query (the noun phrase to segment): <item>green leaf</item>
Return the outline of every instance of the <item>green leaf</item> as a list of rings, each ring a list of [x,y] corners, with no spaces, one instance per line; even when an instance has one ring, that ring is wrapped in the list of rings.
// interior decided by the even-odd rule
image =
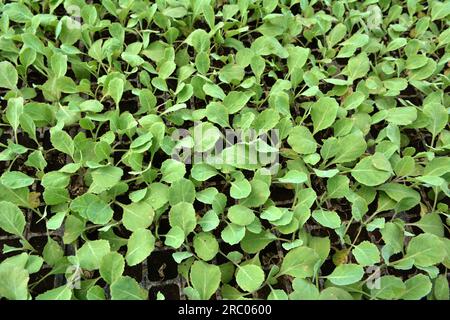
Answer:
[[[244,290],[248,292],[253,292],[257,290],[261,286],[264,281],[265,277],[264,273],[261,267],[256,265],[248,264],[243,266],[239,266],[236,275],[236,281],[239,286]]]
[[[355,264],[341,264],[335,268],[331,274],[327,277],[333,284],[341,286],[345,285],[349,285],[361,280],[364,274],[364,270],[362,266]]]
[[[29,295],[28,290],[29,274],[25,269],[18,266],[10,265],[5,266],[3,262],[0,266],[0,297],[4,297],[10,300],[28,300]]]
[[[155,213],[153,207],[146,201],[142,201],[138,202],[132,203],[128,205],[121,205],[123,212],[123,216],[122,220],[123,224],[127,229],[131,231],[135,231],[141,228],[146,228],[150,226],[153,220]]]
[[[412,277],[405,281],[406,289],[401,298],[405,300],[419,300],[430,293],[432,288],[432,284],[429,278],[423,274],[419,274]]]
[[[368,241],[364,241],[359,244],[353,248],[352,253],[358,263],[362,266],[369,266],[374,265],[380,262],[380,254],[378,249],[376,245]]]
[[[10,202],[4,201],[0,201],[0,205],[1,209],[0,214],[0,228],[7,232],[18,236],[22,236],[26,224],[25,217],[23,213],[18,206]]]
[[[64,256],[64,252],[60,245],[56,241],[51,238],[48,238],[47,243],[44,248],[43,253],[43,257],[46,263],[50,265],[54,265],[58,263]]]
[[[224,92],[218,85],[210,83],[205,83],[203,86],[204,93],[214,98],[216,98],[220,100],[222,100],[225,98],[225,94]]]
[[[372,298],[375,298],[389,300],[400,299],[406,289],[405,285],[401,279],[391,275],[386,275],[388,276],[383,276],[368,289],[371,289],[371,294]]]
[[[287,58],[289,54],[285,48],[280,44],[276,38],[269,36],[261,36],[252,42],[251,47],[255,54],[263,56],[274,54],[281,58]]]
[[[183,243],[186,237],[184,231],[180,227],[176,226],[173,226],[165,236],[165,245],[170,246],[176,249],[178,249]]]
[[[401,158],[395,165],[394,168],[394,172],[399,176],[406,176],[410,175],[414,172],[415,166],[415,162],[413,158],[408,156]]]
[[[220,221],[217,214],[214,210],[209,210],[197,223],[201,226],[202,230],[206,232],[214,230],[219,225]]]
[[[441,176],[449,172],[450,172],[450,158],[446,157],[435,157],[426,165],[423,174],[425,176]]]
[[[414,259],[414,265],[421,267],[428,267],[440,263],[445,259],[446,253],[444,245],[440,238],[432,234],[425,233],[419,235],[412,238],[409,243],[406,251],[407,253],[406,257]]]
[[[212,166],[205,163],[198,163],[200,164],[196,164],[192,167],[191,172],[192,177],[198,181],[205,181],[212,177],[217,175],[218,173],[216,169]]]
[[[59,53],[54,53],[51,58],[50,63],[50,65],[54,74],[56,78],[59,78],[65,75],[67,71],[67,56],[63,54]]]
[[[373,156],[369,156],[362,159],[358,163],[351,171],[351,175],[359,182],[367,186],[376,186],[381,184],[387,181],[391,176],[391,172],[392,168],[391,168],[389,163],[387,161],[388,167],[384,167],[384,170],[380,170],[375,167],[373,162],[374,158]]]
[[[450,4],[446,1],[443,2],[439,1],[432,1],[431,4],[431,20],[433,21],[445,18],[447,16],[450,14]]]
[[[208,122],[202,122],[194,127],[194,152],[204,152],[210,150],[215,147],[216,143],[220,139],[222,135],[218,128],[212,124]]]
[[[400,107],[398,108],[392,108],[387,110],[388,112],[386,119],[387,121],[397,125],[406,125],[410,124],[417,119],[417,111],[415,107]]]
[[[0,178],[0,183],[9,188],[13,189],[17,189],[29,186],[33,184],[34,180],[34,179],[21,172],[17,171],[6,171]]]
[[[349,192],[350,191],[349,186],[350,181],[349,180],[346,176],[341,175],[337,175],[327,180],[327,197],[333,199],[342,198],[346,196]]]
[[[233,182],[231,182],[230,195],[232,197],[235,199],[241,199],[245,198],[249,196],[251,191],[251,185],[250,183],[247,179],[243,178],[237,180]]]
[[[246,232],[245,236],[240,242],[241,249],[250,254],[254,254],[264,249],[267,245],[276,240],[276,236],[269,231],[263,231],[259,233]]]
[[[151,232],[146,229],[142,228],[134,231],[128,240],[126,257],[127,265],[132,266],[137,265],[147,258],[155,248],[155,239]]]
[[[271,129],[275,127],[278,123],[280,119],[279,113],[276,110],[272,109],[266,109],[259,114],[258,114],[256,118],[253,122],[252,125],[255,130],[259,130],[266,131]]]
[[[90,271],[95,270],[100,268],[101,262],[104,256],[110,252],[110,243],[106,240],[96,240],[92,241],[86,241],[81,248],[77,251],[77,255],[81,269],[82,268]]]
[[[204,262],[200,261],[195,261],[192,265],[190,272],[190,279],[193,287],[198,293],[200,299],[205,300],[210,299],[212,295],[216,292],[219,286],[221,279],[221,272],[219,267],[215,265],[208,264]]]
[[[196,195],[195,187],[192,181],[182,178],[172,183],[168,191],[168,197],[169,203],[173,206],[181,202],[193,203],[195,199],[195,193]]]
[[[344,109],[349,110],[355,109],[361,105],[364,101],[366,98],[366,97],[363,92],[358,91],[353,92],[353,93],[346,97],[342,106]]]
[[[308,177],[305,173],[294,169],[295,170],[290,170],[282,177],[278,179],[279,182],[284,183],[290,183],[299,184],[308,181]]]
[[[289,69],[290,74],[292,75],[293,71],[297,69],[297,70],[302,68],[305,64],[310,54],[310,50],[309,48],[305,48],[298,46],[292,46],[287,49],[289,54],[289,56],[287,60],[287,64]]]
[[[208,104],[206,108],[206,116],[208,120],[212,122],[217,124],[222,127],[228,127],[230,126],[229,121],[228,111],[224,104],[219,102],[213,101]]]
[[[271,292],[267,298],[267,300],[288,300],[288,296],[284,290],[280,289],[272,289]]]
[[[292,283],[293,290],[295,290],[288,296],[292,300],[318,300],[319,296],[319,290],[309,281],[304,279],[296,278],[295,278]]]
[[[311,115],[314,127],[313,135],[318,132],[331,126],[334,122],[336,118],[337,113],[339,106],[334,98],[325,97],[321,97],[318,101],[312,104],[311,109]]]
[[[243,78],[245,74],[244,68],[241,66],[237,64],[226,64],[219,72],[219,79],[223,82],[228,83],[232,83],[236,84],[240,82]]]
[[[193,244],[196,255],[201,259],[205,261],[209,261],[213,259],[217,254],[219,249],[219,245],[215,237],[210,233],[202,232],[195,235],[193,240]]]
[[[336,155],[332,163],[343,163],[355,160],[365,152],[367,145],[365,140],[361,132],[358,131],[339,138],[337,142],[336,151]]]
[[[286,254],[281,266],[280,271],[280,275],[289,275],[298,278],[304,278],[312,276],[314,273],[314,266],[320,258],[313,249],[306,247],[299,247],[291,250]]]
[[[195,65],[198,71],[202,74],[206,74],[208,71],[210,67],[210,61],[208,53],[204,52],[200,52],[196,55],[195,60]]]
[[[122,276],[114,282],[111,286],[111,300],[147,300],[148,296],[148,292],[145,289],[141,288],[139,284],[132,278],[128,276]]]
[[[439,134],[445,127],[448,123],[448,114],[444,106],[438,103],[428,103],[423,106],[423,111],[426,116],[430,119],[429,123],[426,127],[429,132],[432,133],[433,137]]]
[[[112,98],[116,105],[116,106],[120,104],[119,103],[122,97],[124,89],[124,81],[120,78],[114,78],[109,82],[107,94]]]
[[[41,151],[36,150],[29,154],[27,161],[24,163],[27,165],[35,168],[41,171],[43,171],[47,165],[48,164],[43,155]]]
[[[184,260],[189,258],[193,256],[193,253],[184,251],[177,251],[172,254],[173,259],[179,264]]]
[[[79,106],[80,110],[83,112],[91,112],[98,113],[102,111],[103,110],[103,106],[100,101],[94,100],[89,100],[82,102]]]
[[[319,300],[354,300],[352,296],[348,292],[341,288],[335,287],[328,287],[321,291],[320,293]]]
[[[406,68],[411,70],[420,68],[426,65],[428,61],[428,58],[424,55],[416,54],[418,55],[412,55],[407,57],[405,66]]]
[[[387,51],[392,51],[397,50],[403,47],[407,44],[407,40],[405,38],[399,37],[394,39],[387,45],[386,50]]]
[[[270,206],[261,213],[260,217],[263,219],[265,219],[271,221],[275,221],[281,219],[286,212],[285,208],[278,208],[275,206]]]
[[[95,285],[88,289],[86,296],[88,300],[106,300],[105,293],[103,288],[97,285]]]
[[[111,252],[102,257],[99,270],[101,276],[108,284],[112,285],[115,281],[121,277],[124,271],[125,266],[125,262],[123,256],[116,252]]]
[[[321,170],[313,168],[314,172],[318,177],[325,178],[331,178],[335,176],[335,175],[339,173],[339,169]]]
[[[54,128],[53,127],[50,131],[50,140],[52,144],[57,150],[67,154],[71,156],[73,156],[75,148],[74,143],[72,139],[69,134],[62,130]]]
[[[238,91],[230,91],[223,100],[223,103],[227,110],[229,114],[233,114],[238,112],[246,105],[249,100],[251,96],[247,93]]]
[[[168,60],[169,61],[165,61],[159,66],[159,70],[158,74],[160,78],[164,80],[168,78],[175,70],[176,69],[176,65],[174,61]]]
[[[170,7],[166,8],[162,11],[164,15],[173,18],[180,18],[184,17],[187,13],[187,9],[182,6],[177,6],[179,7]]]
[[[137,153],[141,153],[146,151],[152,146],[153,134],[149,132],[142,135],[141,135],[137,138],[130,144],[130,149],[134,151],[133,152]]]
[[[73,200],[70,205],[70,209],[79,213],[83,217],[91,221],[95,224],[103,225],[108,223],[113,217],[114,213],[109,204],[96,195],[86,193],[81,196]]]
[[[315,152],[317,148],[317,144],[313,136],[309,130],[305,127],[301,126],[295,126],[290,133],[287,141],[294,151],[300,154],[310,154]]]
[[[67,285],[63,285],[54,289],[49,290],[41,294],[36,297],[36,300],[71,300],[72,296],[72,292],[71,288]]]
[[[313,210],[312,216],[318,223],[325,227],[335,229],[340,227],[341,225],[341,220],[339,216],[336,212],[332,211],[322,210],[324,209]]]
[[[85,225],[85,222],[79,218],[74,215],[69,215],[66,219],[65,223],[65,227],[63,240],[65,244],[68,244],[73,242],[83,233]]]
[[[396,223],[391,222],[387,222],[384,227],[381,231],[382,237],[384,241],[393,251],[393,253],[400,252],[403,248],[404,236],[404,232],[403,228]]]
[[[1,61],[0,64],[0,87],[10,89],[12,90],[15,89],[18,82],[18,75],[15,67],[8,61]]]
[[[233,245],[237,244],[244,238],[245,234],[245,227],[231,223],[230,223],[222,230],[221,234],[221,238],[227,243],[231,245]]]
[[[243,200],[239,203],[250,208],[257,207],[265,203],[270,195],[270,191],[269,187],[266,183],[262,181],[257,179],[254,179],[250,182],[251,186],[251,191],[248,197]]]
[[[182,163],[178,161],[171,159],[167,159],[162,163],[161,168],[162,178],[161,180],[166,182],[171,183],[182,178],[184,176],[186,172],[185,165]]]
[[[437,300],[449,300],[449,283],[446,276],[444,275],[440,275],[436,278],[434,286],[434,295]]]
[[[91,174],[93,181],[89,188],[88,192],[97,194],[101,193],[110,189],[120,182],[121,178],[123,174],[123,170],[121,168],[112,166],[104,166],[106,167],[101,167],[93,170]]]
[[[190,203],[184,202],[180,202],[175,205],[170,209],[169,216],[169,222],[172,228],[176,226],[183,230],[185,235],[187,235],[192,232],[195,228],[196,224],[197,224],[195,211],[193,205]]]
[[[438,213],[434,212],[423,215],[420,220],[415,223],[415,225],[421,229],[426,233],[434,234],[435,235],[439,237],[444,237],[444,226],[440,217]]]
[[[23,113],[23,106],[24,100],[21,96],[17,98],[12,98],[8,100],[6,112],[6,118],[9,123],[13,129],[14,132],[16,133],[20,123],[20,118]]]
[[[345,68],[345,74],[348,75],[349,79],[351,80],[355,80],[362,77],[366,76],[370,69],[370,62],[366,53],[364,52],[361,53],[355,57],[350,58],[346,67]]]
[[[343,23],[339,23],[332,29],[326,38],[329,45],[331,47],[335,46],[338,43],[344,38],[347,32],[347,28]]]
[[[228,209],[228,213],[227,216],[233,224],[235,224],[241,226],[245,226],[251,224],[255,218],[255,215],[252,210],[242,205],[234,205]]]

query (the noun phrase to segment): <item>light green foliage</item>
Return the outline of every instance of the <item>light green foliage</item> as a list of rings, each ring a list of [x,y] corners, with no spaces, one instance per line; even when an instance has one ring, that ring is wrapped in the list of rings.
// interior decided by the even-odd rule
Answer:
[[[208,0],[171,0],[35,1],[25,0],[0,2],[0,300],[123,300],[168,299],[176,296],[158,286],[156,278],[184,283],[180,297],[195,299],[346,300],[449,299],[448,271],[450,267],[449,210],[450,159],[449,94],[450,2],[446,0],[345,1],[269,0],[212,1]],[[48,283],[68,284],[45,288]]]

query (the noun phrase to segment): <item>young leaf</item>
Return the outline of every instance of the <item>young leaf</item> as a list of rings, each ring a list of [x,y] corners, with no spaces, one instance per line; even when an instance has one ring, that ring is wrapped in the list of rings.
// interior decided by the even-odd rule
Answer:
[[[362,266],[355,264],[341,264],[335,268],[331,274],[327,277],[333,284],[341,286],[345,285],[349,285],[361,280],[364,274],[364,270]]]
[[[141,262],[149,256],[154,249],[155,245],[155,239],[151,232],[146,229],[142,228],[134,231],[128,240],[126,258],[127,263],[130,267],[136,265]]]
[[[10,202],[4,201],[0,201],[0,206],[2,209],[0,213],[0,228],[7,232],[18,236],[22,236],[26,224],[25,217],[23,213],[18,206]]]
[[[111,300],[146,300],[148,296],[148,292],[139,285],[136,280],[128,276],[122,276],[114,282],[111,286]]]
[[[123,212],[123,216],[122,220],[123,224],[127,229],[131,231],[135,231],[141,228],[146,228],[150,226],[152,222],[155,214],[153,207],[146,201],[139,201],[141,202],[132,203],[128,205],[121,205]]]
[[[214,265],[208,264],[204,262],[200,261],[195,261],[192,265],[190,272],[190,279],[193,287],[198,293],[201,300],[207,300],[218,290],[221,279],[221,272],[219,267]]]
[[[289,275],[298,278],[304,278],[312,276],[314,273],[314,266],[319,259],[319,257],[316,252],[312,249],[307,247],[299,247],[289,251],[285,256],[280,269],[280,275]]]
[[[361,266],[369,266],[374,265],[380,262],[380,256],[379,251],[376,245],[368,241],[364,241],[359,244],[353,248],[352,253],[357,261]]]
[[[99,269],[101,277],[109,284],[112,285],[115,281],[121,277],[124,271],[125,266],[125,262],[123,256],[116,252],[111,252],[103,256]]]
[[[73,294],[71,289],[70,286],[66,285],[62,285],[62,286],[49,290],[41,294],[36,297],[36,300],[71,300]]]
[[[79,261],[80,267],[89,271],[99,269],[103,258],[106,255],[110,252],[110,243],[106,240],[96,240],[92,241],[86,241],[77,252],[77,256]]]
[[[0,64],[0,87],[10,89],[12,90],[15,89],[18,82],[18,75],[15,67],[8,61],[1,61]]]
[[[6,171],[0,178],[0,183],[9,188],[13,189],[17,189],[29,186],[33,184],[34,180],[34,179],[21,172],[17,171]]]
[[[325,227],[334,229],[339,228],[341,224],[341,220],[339,216],[336,212],[332,211],[322,210],[324,209],[313,210],[312,216],[318,223]]]
[[[180,202],[173,206],[172,207],[169,213],[169,220],[171,227],[178,227],[183,230],[185,235],[187,235],[193,231],[197,223],[196,218],[195,211],[191,203],[184,202]]]
[[[252,210],[242,205],[234,205],[228,209],[228,213],[227,215],[231,222],[236,225],[245,226],[252,223],[255,218],[255,216]]]
[[[311,109],[311,116],[313,121],[314,127],[313,135],[318,132],[331,126],[335,121],[339,105],[338,104],[335,99],[327,97],[322,97],[316,102],[312,104]]]
[[[261,285],[264,281],[265,276],[263,271],[260,266],[249,264],[238,267],[236,275],[236,281],[240,287],[244,290],[248,292],[253,292],[257,290]]]
[[[219,245],[215,237],[210,233],[203,232],[195,235],[193,241],[194,250],[198,257],[205,261],[209,261],[213,259],[216,255],[219,249]]]

